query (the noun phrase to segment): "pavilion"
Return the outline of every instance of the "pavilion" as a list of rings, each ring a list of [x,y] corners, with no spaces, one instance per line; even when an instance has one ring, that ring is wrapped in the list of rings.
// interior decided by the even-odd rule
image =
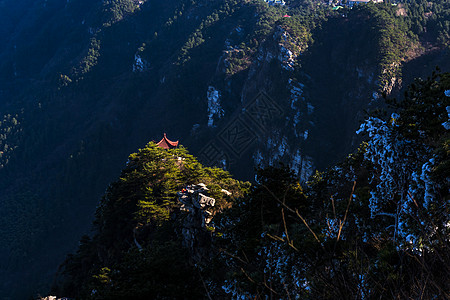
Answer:
[[[170,149],[175,148],[178,146],[179,142],[177,139],[177,141],[173,141],[169,140],[166,136],[166,133],[164,133],[164,135],[162,139],[158,142],[154,141],[157,145],[158,146],[164,149]]]

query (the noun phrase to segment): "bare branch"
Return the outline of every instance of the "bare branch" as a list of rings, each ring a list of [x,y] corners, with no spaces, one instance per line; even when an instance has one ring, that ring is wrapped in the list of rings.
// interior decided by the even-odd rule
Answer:
[[[341,231],[345,223],[348,213],[350,204],[353,197],[354,192],[356,184],[356,182],[355,180],[352,189],[352,191],[350,195],[348,203],[344,217],[344,220],[340,223],[339,230],[337,238],[337,240],[338,242],[340,237]]]
[[[299,213],[297,209],[295,211],[296,214],[302,221],[308,229],[313,235],[317,242],[323,247],[320,241],[317,236],[314,232],[309,226],[306,221]]]
[[[200,272],[201,271],[198,271],[201,280],[204,288],[205,288],[206,294],[209,300],[212,300],[211,296],[204,281],[203,277]]]
[[[223,249],[219,249],[219,251],[224,253],[229,256],[236,259],[242,263],[247,265],[248,263],[239,257],[230,253],[227,251]]]
[[[299,213],[297,209],[294,210],[278,199],[278,198],[267,186],[263,185],[262,185],[274,198],[277,201],[285,208],[289,211],[295,213],[302,221],[308,229],[313,235],[314,237],[321,246],[323,247],[323,246],[317,236],[314,232],[309,226],[306,221]]]

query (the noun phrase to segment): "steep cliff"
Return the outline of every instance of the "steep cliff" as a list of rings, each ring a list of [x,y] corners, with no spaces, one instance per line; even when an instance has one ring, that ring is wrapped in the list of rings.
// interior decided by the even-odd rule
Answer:
[[[83,299],[263,299],[271,297],[282,299],[328,299],[408,297],[413,298],[423,295],[428,298],[447,299],[449,283],[446,276],[450,268],[449,209],[450,73],[434,73],[429,79],[418,81],[408,89],[403,102],[389,101],[395,111],[390,116],[372,115],[362,124],[358,133],[367,135],[358,149],[341,162],[324,172],[317,172],[305,186],[300,185],[300,173],[283,165],[271,166],[258,170],[255,185],[236,181],[223,169],[204,167],[183,148],[165,150],[151,143],[130,157],[119,179],[109,186],[97,209],[93,236],[83,238],[77,252],[66,258],[52,293]]]
[[[2,258],[0,272],[2,293],[31,294],[41,282],[44,290],[63,255],[75,247],[77,238],[87,230],[96,204],[105,188],[119,173],[128,154],[164,132],[180,140],[205,164],[224,167],[241,179],[253,179],[255,165],[268,165],[279,160],[291,165],[303,182],[317,168],[322,169],[343,157],[358,144],[354,134],[366,108],[378,107],[384,84],[400,74],[397,68],[393,75],[385,71],[386,64],[404,67],[403,84],[439,61],[444,71],[448,66],[445,38],[445,12],[433,11],[441,2],[430,8],[436,16],[419,22],[434,26],[444,37],[419,34],[419,29],[411,31],[412,10],[406,9],[407,16],[397,15],[397,8],[390,5],[366,5],[358,8],[333,11],[330,6],[306,1],[290,1],[284,6],[270,6],[261,1],[138,1],[126,0],[104,1],[73,0],[19,1],[6,0],[0,2],[0,91],[0,111],[3,117],[0,127],[0,205],[5,217],[0,220],[0,251]],[[432,49],[417,60],[413,54],[419,55],[425,36]],[[403,57],[398,54],[408,47],[418,50]],[[20,283],[25,281],[30,290],[23,289]]]

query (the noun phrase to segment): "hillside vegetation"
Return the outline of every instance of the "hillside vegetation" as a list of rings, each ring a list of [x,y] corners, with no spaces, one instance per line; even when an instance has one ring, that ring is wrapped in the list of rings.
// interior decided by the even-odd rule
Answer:
[[[271,296],[280,299],[349,299],[410,298],[447,299],[450,285],[446,275],[450,271],[449,182],[450,72],[415,82],[401,103],[391,102],[395,112],[386,117],[372,115],[360,128],[368,135],[356,152],[348,156],[344,161],[322,173],[317,172],[303,189],[294,173],[283,165],[258,170],[254,186],[233,180],[228,173],[218,169],[204,168],[182,148],[166,151],[151,143],[131,157],[119,180],[110,185],[97,209],[94,236],[83,238],[77,253],[68,257],[54,291],[62,295],[84,299],[264,299]],[[192,228],[196,214],[186,209],[177,198],[177,193],[190,184],[205,183],[211,196],[216,197],[213,221],[187,233],[186,228]],[[219,190],[224,187],[229,190],[231,198]]]
[[[108,185],[119,175],[129,154],[166,132],[170,138],[179,139],[206,167],[222,166],[240,180],[254,180],[255,168],[273,165],[282,160],[304,184],[316,169],[324,170],[358,148],[361,137],[354,135],[367,111],[383,106],[382,93],[401,99],[404,89],[414,78],[427,76],[438,63],[444,72],[449,70],[449,9],[447,1],[370,4],[335,10],[327,3],[312,1],[287,1],[285,6],[271,6],[260,0],[167,1],[101,0],[0,0],[0,212],[0,296],[19,300],[47,291],[59,264],[68,253],[76,249],[79,238],[88,232],[98,201]],[[271,105],[274,113],[267,116],[254,104],[261,100]],[[245,130],[240,139],[233,139],[228,133],[237,128]]]

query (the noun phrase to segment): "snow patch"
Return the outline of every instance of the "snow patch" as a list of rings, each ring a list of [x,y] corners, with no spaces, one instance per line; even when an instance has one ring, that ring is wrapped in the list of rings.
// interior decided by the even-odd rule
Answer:
[[[309,134],[308,130],[305,130],[303,134],[304,141],[305,140],[308,138],[308,132]]]
[[[268,62],[271,62],[274,57],[274,56],[269,50],[266,54],[265,60]]]
[[[226,170],[227,162],[225,158],[223,158],[223,159],[219,161],[219,164],[220,168],[224,169],[225,170]]]
[[[364,77],[364,71],[358,67],[357,66],[356,71],[358,74],[358,78],[360,78]]]
[[[291,103],[290,106],[293,111],[294,116],[292,122],[293,120],[294,133],[297,138],[303,136],[306,140],[304,133],[306,131],[302,128],[298,128],[297,124],[298,125],[301,119],[302,113],[300,109],[302,106],[298,105],[300,101],[305,101],[305,98],[303,96],[303,92],[305,85],[290,78],[288,81],[288,85],[287,87],[290,91],[290,99]],[[307,103],[307,114],[310,115],[314,112],[314,107],[311,103]]]
[[[220,92],[213,87],[214,86],[210,86],[208,87],[207,96],[208,106],[207,110],[208,114],[208,127],[215,127],[214,122],[214,116],[218,117],[216,118],[220,118],[224,116],[224,111],[222,108],[220,104]]]
[[[293,38],[291,36],[285,29],[280,26],[278,26],[276,31],[273,36],[274,40],[277,40],[279,48],[278,55],[278,59],[281,63],[283,69],[290,71],[294,71],[295,61],[300,52],[295,49],[299,47],[298,42]]]
[[[268,152],[270,158],[268,160],[268,165],[272,165],[281,158],[285,155],[289,155],[290,153],[289,147],[286,136],[282,136],[281,138],[273,139],[269,137],[266,142],[266,144]],[[279,132],[275,132],[275,136],[280,136]]]
[[[256,166],[260,166],[264,159],[262,154],[260,150],[257,150],[255,154],[253,156],[254,163]]]
[[[311,115],[314,111],[315,107],[310,103],[309,102],[307,103],[308,115]]]
[[[304,84],[297,82],[291,79],[290,78],[288,82],[289,84],[291,96],[291,107],[292,109],[296,109],[295,105],[298,100],[304,100],[304,98],[302,97],[304,86]]]
[[[424,184],[424,202],[423,206],[427,209],[428,208],[430,203],[435,196],[435,191],[433,182],[431,178],[431,174],[432,168],[435,162],[435,161],[434,157],[422,165],[422,173],[420,177]]]
[[[148,68],[148,62],[143,59],[142,58],[139,54],[135,54],[133,68],[133,72],[143,72],[147,70]]]
[[[299,149],[292,157],[291,163],[290,166],[294,173],[299,176],[301,182],[306,182],[313,173],[314,169],[313,163],[311,158],[307,156],[302,156]]]
[[[447,106],[446,109],[448,116],[448,121],[447,121],[441,124],[443,125],[446,130],[449,130],[450,128],[450,106]],[[450,90],[445,91],[448,92],[449,92],[448,94],[450,95]]]
[[[294,124],[294,129],[298,123],[299,123],[301,114],[300,111],[297,111],[296,115],[295,115],[293,120]],[[297,138],[298,136],[297,131],[295,129],[295,134]]]
[[[294,71],[294,60],[296,57],[292,51],[288,49],[281,45],[280,48],[280,54],[278,57],[278,58],[282,64],[282,67],[286,70],[290,71]]]
[[[374,91],[372,94],[372,101],[378,100],[380,97],[381,96],[377,93],[379,92]]]

